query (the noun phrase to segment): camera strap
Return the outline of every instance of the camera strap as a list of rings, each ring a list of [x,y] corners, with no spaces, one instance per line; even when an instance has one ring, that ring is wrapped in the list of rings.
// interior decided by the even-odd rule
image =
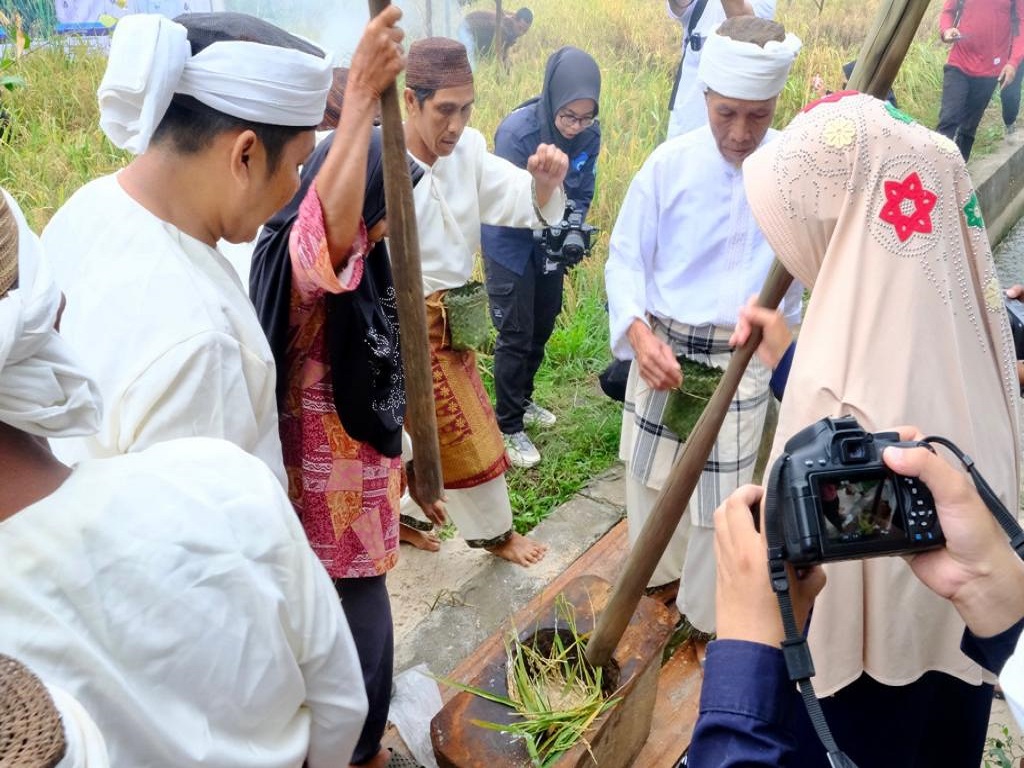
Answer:
[[[981,474],[972,458],[948,439],[936,436],[930,436],[925,438],[920,442],[941,445],[951,452],[962,464],[970,476],[982,500],[993,515],[1010,540],[1010,544],[1020,558],[1024,560],[1024,532],[1014,516],[1006,508]]]
[[[785,637],[781,647],[789,679],[796,683],[815,731],[826,750],[831,768],[857,768],[856,764],[840,750],[831,733],[810,679],[815,673],[809,647],[802,631],[796,624],[786,567],[782,517],[778,509],[778,490],[783,469],[790,460],[789,454],[784,454],[773,465],[766,488],[764,517],[770,581],[779,603]],[[928,436],[918,444],[933,451],[932,443],[941,445],[949,450],[962,464],[970,476],[981,498],[1010,540],[1011,545],[1019,557],[1024,558],[1024,532],[1014,516],[1009,512],[978,470],[973,460],[950,441],[942,437]]]
[[[684,62],[687,50],[690,46],[690,40],[709,0],[696,0],[696,3],[691,13],[685,34],[683,38],[682,50],[679,62],[677,68],[669,101],[669,113],[675,108],[675,101],[681,81],[683,62]]]
[[[777,490],[784,465],[790,460],[789,454],[785,454],[774,463],[766,488],[765,503],[765,534],[768,550],[769,577],[780,607],[785,637],[781,647],[789,678],[797,685],[813,727],[826,751],[830,766],[834,768],[857,768],[855,763],[839,749],[832,735],[811,682],[815,672],[809,648],[803,632],[797,627],[789,588],[781,516],[778,512]]]

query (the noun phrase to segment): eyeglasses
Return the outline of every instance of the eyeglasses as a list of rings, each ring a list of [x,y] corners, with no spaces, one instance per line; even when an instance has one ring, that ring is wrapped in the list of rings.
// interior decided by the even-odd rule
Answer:
[[[581,128],[585,128],[589,127],[594,123],[595,119],[593,115],[583,116],[578,116],[571,112],[560,112],[556,114],[556,120],[562,124],[565,128],[571,128],[577,125]]]

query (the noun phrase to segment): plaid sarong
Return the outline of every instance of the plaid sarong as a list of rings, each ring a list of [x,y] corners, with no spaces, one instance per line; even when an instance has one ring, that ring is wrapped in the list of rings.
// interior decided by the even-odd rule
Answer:
[[[770,372],[755,356],[744,374],[688,507],[693,522],[703,527],[713,527],[713,512],[729,494],[741,485],[751,482],[767,411]],[[627,386],[619,454],[633,477],[649,488],[660,491],[685,444],[661,422],[669,392],[652,390],[640,376],[635,362],[631,367]],[[732,353],[728,343],[731,329],[705,325],[697,326],[651,318],[652,329],[658,338],[670,344],[676,356],[684,356],[697,362],[726,369]]]
[[[444,485],[445,489],[460,489],[478,486],[503,474],[510,466],[502,437],[489,398],[478,373],[475,354],[471,351],[457,351],[452,349],[442,301],[443,292],[436,292],[426,297],[427,322],[432,366],[433,386]]]

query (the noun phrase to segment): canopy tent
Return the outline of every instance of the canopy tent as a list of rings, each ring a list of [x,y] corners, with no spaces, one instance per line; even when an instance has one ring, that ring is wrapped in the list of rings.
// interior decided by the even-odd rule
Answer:
[[[220,11],[235,11],[253,14],[311,40],[332,53],[338,64],[346,64],[369,17],[366,0],[52,0],[56,13],[56,31],[62,33],[105,34],[124,16],[133,13],[158,13],[172,18],[185,13]],[[404,13],[402,24],[410,40],[430,35],[455,36],[461,17],[458,0],[398,0],[395,4],[401,7]]]

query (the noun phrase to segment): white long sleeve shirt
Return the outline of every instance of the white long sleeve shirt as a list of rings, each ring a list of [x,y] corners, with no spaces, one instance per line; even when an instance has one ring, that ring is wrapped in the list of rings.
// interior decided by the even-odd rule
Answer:
[[[634,320],[652,316],[695,325],[710,323],[730,327],[735,324],[739,308],[762,287],[774,257],[748,206],[741,171],[721,156],[708,125],[662,144],[650,155],[629,186],[610,239],[605,274],[609,308],[612,352],[619,359],[631,359],[634,353],[625,334]],[[784,300],[783,309],[790,324],[799,321],[802,288],[795,282]],[[761,144],[769,142],[778,132],[770,130]]]
[[[67,301],[60,332],[99,384],[105,408],[101,430],[95,437],[53,440],[53,451],[66,463],[140,450],[167,439],[195,436],[223,438],[262,459],[285,483],[276,407],[274,359],[250,300],[229,262],[216,250],[151,214],[123,190],[114,174],[90,182],[72,196],[44,229],[42,240]]]
[[[58,490],[0,523],[0,652],[22,661],[42,679],[70,693],[92,717],[106,741],[111,765],[138,768],[197,766],[213,768],[299,768],[308,757],[309,768],[346,768],[368,707],[357,653],[332,583],[311,548],[283,489],[259,460],[222,441],[194,438],[166,442],[139,453],[81,462]]]
[[[683,32],[683,44],[685,52],[673,109],[670,113],[667,135],[670,139],[709,123],[703,91],[698,82],[697,75],[701,52],[685,48],[687,44],[685,37],[691,15],[696,4],[694,0],[678,15],[668,6],[668,14],[678,20]],[[706,38],[727,18],[721,0],[709,0],[694,28],[694,34]],[[770,19],[774,18],[777,0],[750,0],[755,17]]]
[[[464,285],[470,280],[474,256],[480,249],[480,224],[536,229],[561,221],[565,206],[565,194],[559,189],[541,210],[539,218],[534,204],[533,181],[530,173],[487,151],[485,138],[476,130],[467,126],[451,155],[438,158],[431,167],[416,159],[425,173],[414,189],[414,196],[425,295]]]

